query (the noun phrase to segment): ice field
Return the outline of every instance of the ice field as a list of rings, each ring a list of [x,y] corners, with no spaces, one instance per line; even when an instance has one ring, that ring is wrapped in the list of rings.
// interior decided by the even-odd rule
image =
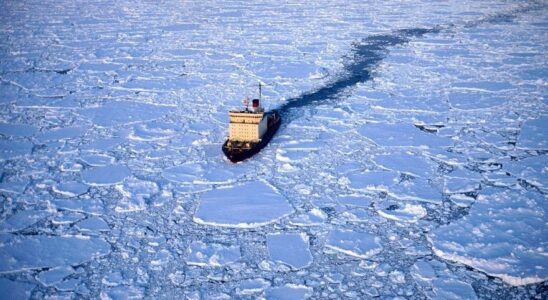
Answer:
[[[0,1],[0,299],[423,299],[546,299],[548,295],[548,221],[546,216],[548,185],[548,103],[547,99],[548,3],[540,1],[228,1],[46,1]],[[227,136],[228,110],[239,107],[244,96],[256,97],[258,81],[264,83],[263,100],[268,109],[281,109],[283,123],[269,145],[251,159],[234,165],[225,158],[220,148]]]

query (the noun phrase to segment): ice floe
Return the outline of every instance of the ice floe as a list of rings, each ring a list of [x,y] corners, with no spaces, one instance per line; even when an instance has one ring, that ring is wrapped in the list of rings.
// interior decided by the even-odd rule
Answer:
[[[9,299],[29,299],[35,286],[34,284],[26,283],[28,282],[13,281],[6,278],[0,278],[0,291],[2,291],[2,298]]]
[[[84,182],[90,185],[95,186],[113,185],[121,182],[127,177],[131,175],[131,171],[127,166],[119,164],[115,164],[103,166],[90,168],[82,171],[82,178]]]
[[[14,141],[0,140],[0,159],[6,160],[29,154],[30,154],[34,146],[34,144],[30,142],[26,141]]]
[[[409,124],[388,124],[375,123],[364,125],[357,130],[364,137],[371,140],[377,144],[382,146],[403,147],[418,147],[435,148],[446,147],[452,145],[452,140],[445,137],[442,137],[432,133],[426,133],[420,130],[413,125]]]
[[[190,265],[214,267],[220,267],[237,261],[241,258],[240,246],[235,245],[229,246],[213,243],[206,243],[199,241],[191,243],[187,251],[186,263]]]
[[[18,210],[15,214],[0,222],[0,232],[14,232],[22,230],[34,224],[43,219],[52,213],[48,212],[50,211],[29,209],[30,210]]]
[[[541,118],[535,119],[525,121],[522,126],[517,144],[518,147],[523,148],[541,150],[548,150],[548,116],[542,116]]]
[[[265,292],[266,299],[290,300],[296,300],[307,299],[312,296],[313,289],[304,285],[290,284],[286,284],[286,285],[267,288]]]
[[[356,257],[367,259],[380,253],[383,249],[380,243],[380,239],[376,236],[366,232],[336,229],[329,232],[326,243],[326,247],[345,254]]]
[[[65,197],[75,197],[87,193],[89,189],[89,186],[80,182],[74,181],[69,181],[65,182],[61,182],[56,184],[52,186],[52,191]]]
[[[368,172],[359,173],[348,175],[348,179],[350,182],[349,186],[351,189],[358,190],[383,191],[388,191],[389,187],[397,183],[397,179],[400,178],[398,174],[394,172],[384,171],[366,171]]]
[[[239,285],[236,291],[239,295],[244,295],[246,296],[264,292],[264,289],[270,286],[270,282],[266,281],[265,279],[259,278],[257,279],[251,279],[243,280]]]
[[[34,126],[26,124],[4,123],[0,123],[0,134],[7,136],[18,137],[29,137],[34,135],[38,130],[39,129]]]
[[[416,222],[427,215],[426,209],[422,206],[418,204],[404,203],[400,203],[393,201],[383,201],[376,204],[375,207],[377,211],[382,217],[393,220],[397,221],[406,222]]]
[[[279,262],[289,265],[291,268],[298,269],[304,268],[308,266],[312,263],[312,256],[309,247],[309,239],[307,235],[303,233],[281,233],[277,234],[271,234],[267,235],[267,245],[269,256],[272,261]]]
[[[110,245],[103,239],[99,238],[79,236],[47,236],[43,235],[27,236],[0,235],[0,241],[2,242],[0,246],[0,273],[17,272],[32,269],[36,269],[81,264],[110,253],[111,249]]]
[[[92,120],[94,124],[105,127],[131,123],[135,123],[157,119],[174,109],[173,107],[162,105],[154,105],[146,103],[123,101],[108,101],[102,106],[83,109],[81,113]]]
[[[247,228],[251,228],[265,225],[273,222],[293,212],[293,209],[286,199],[281,195],[272,187],[261,181],[254,181],[232,187],[215,189],[204,193],[201,197],[199,205],[194,216],[194,221],[200,224],[228,227]]]

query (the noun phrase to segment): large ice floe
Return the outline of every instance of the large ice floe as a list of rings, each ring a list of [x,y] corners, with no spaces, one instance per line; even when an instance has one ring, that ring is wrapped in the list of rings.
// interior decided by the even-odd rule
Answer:
[[[78,265],[89,261],[95,258],[106,255],[111,251],[110,245],[103,239],[84,236],[45,236],[43,235],[35,236],[0,235],[0,239],[2,243],[0,247],[0,273],[10,273],[28,270],[63,266]]]
[[[293,212],[293,209],[284,197],[271,186],[261,181],[255,181],[231,187],[215,189],[204,193],[201,197],[199,205],[194,216],[194,221],[200,224],[214,225],[217,226],[243,228],[250,228],[262,226],[274,222],[283,217]]]

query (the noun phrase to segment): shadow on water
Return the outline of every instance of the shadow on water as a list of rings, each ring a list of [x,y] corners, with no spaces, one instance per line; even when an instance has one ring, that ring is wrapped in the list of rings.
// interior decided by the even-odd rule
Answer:
[[[407,43],[413,38],[422,36],[428,33],[435,33],[440,30],[437,28],[417,28],[413,29],[404,29],[396,31],[391,34],[373,35],[354,43],[351,50],[350,55],[346,56],[343,70],[338,78],[324,86],[314,91],[306,93],[294,98],[289,99],[281,106],[278,109],[282,115],[286,115],[291,109],[298,108],[315,104],[321,101],[331,100],[337,98],[344,90],[361,82],[365,82],[371,79],[373,70],[387,55],[390,47]]]

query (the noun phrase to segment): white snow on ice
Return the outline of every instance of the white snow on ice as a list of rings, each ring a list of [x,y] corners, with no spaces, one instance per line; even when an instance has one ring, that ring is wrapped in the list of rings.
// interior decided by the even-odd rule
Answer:
[[[261,181],[255,181],[228,188],[221,188],[209,191],[202,195],[198,208],[194,216],[194,221],[200,224],[228,227],[245,228],[250,228],[262,226],[274,222],[283,217],[293,212],[293,208],[289,204],[286,199],[270,186]]]

